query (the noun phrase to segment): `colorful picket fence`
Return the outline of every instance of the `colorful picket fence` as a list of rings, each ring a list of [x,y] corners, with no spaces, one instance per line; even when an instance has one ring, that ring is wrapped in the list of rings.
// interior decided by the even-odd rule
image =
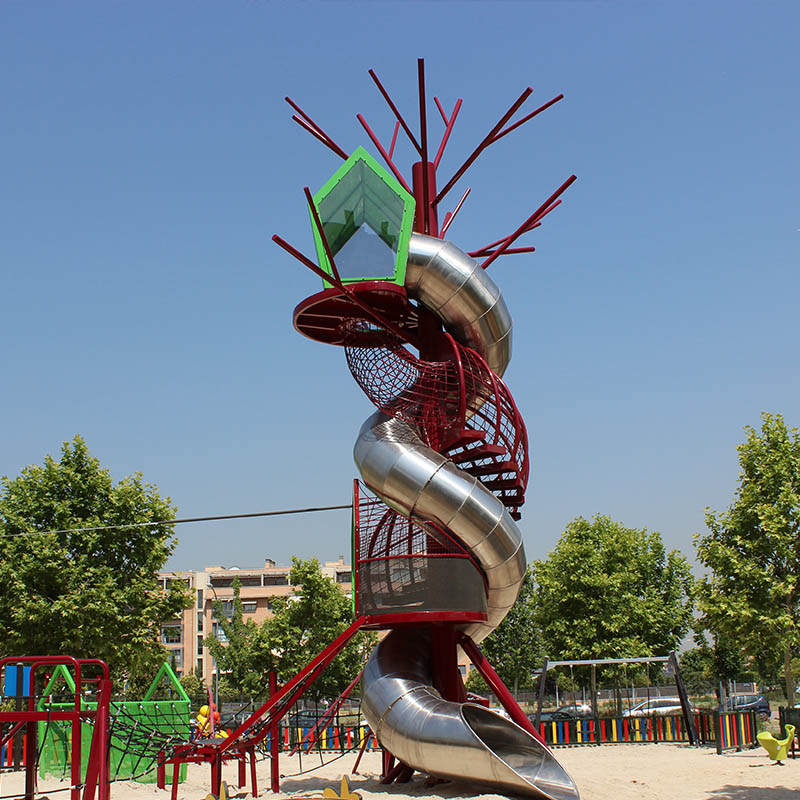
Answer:
[[[718,713],[713,715],[717,730],[715,740],[718,754],[727,749],[739,749],[746,746],[756,745],[757,741],[757,732],[756,715],[754,711],[742,712]]]
[[[281,726],[279,733],[279,746],[281,751],[290,750],[304,742],[303,749],[309,749],[341,752],[363,748],[367,750],[378,750],[380,746],[374,734],[366,724],[358,726],[331,725],[316,731],[312,727]],[[271,745],[271,734],[268,734],[265,743],[267,751]]]
[[[540,723],[539,731],[549,746],[568,746],[597,744],[679,742],[688,742],[689,738],[683,716],[658,716],[654,717],[628,717],[550,721]],[[757,729],[754,711],[719,714],[715,712],[704,712],[693,715],[698,737],[698,744],[715,744],[718,751],[756,744]]]
[[[569,746],[632,743],[689,742],[689,738],[684,719],[679,716],[666,716],[630,718],[608,718],[552,721],[540,723],[539,730],[544,740],[551,746]],[[693,715],[700,745],[715,745],[718,752],[756,745],[757,726],[755,713],[750,711],[721,714],[714,712],[703,712]],[[290,750],[304,742],[303,748],[340,752],[360,748],[367,740],[366,749],[373,750],[381,748],[376,738],[367,725],[357,727],[330,726],[318,731],[308,728],[282,726],[280,732],[280,747],[282,751]]]

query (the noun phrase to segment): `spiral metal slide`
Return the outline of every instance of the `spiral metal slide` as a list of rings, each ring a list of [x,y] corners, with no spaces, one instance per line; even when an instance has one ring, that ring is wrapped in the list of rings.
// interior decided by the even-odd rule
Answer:
[[[432,775],[487,784],[507,792],[557,800],[578,800],[576,784],[546,746],[516,724],[480,705],[445,701],[433,686],[428,635],[422,628],[394,628],[374,650],[362,678],[364,714],[383,745],[404,764]],[[403,515],[440,526],[461,541],[481,567],[487,579],[487,622],[467,624],[464,631],[476,642],[486,637],[502,620],[517,598],[527,565],[519,530],[505,505],[477,479],[428,446],[409,422],[377,412],[363,424],[353,454],[363,480],[388,506]],[[504,372],[511,355],[511,318],[498,288],[476,261],[447,241],[420,234],[412,234],[405,283],[409,296],[436,315],[455,340],[477,352],[499,378]]]

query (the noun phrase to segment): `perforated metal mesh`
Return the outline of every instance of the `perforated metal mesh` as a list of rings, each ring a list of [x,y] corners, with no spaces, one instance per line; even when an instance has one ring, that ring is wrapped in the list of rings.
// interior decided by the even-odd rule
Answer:
[[[422,523],[403,517],[378,500],[359,481],[356,496],[355,528],[354,532],[357,614],[368,615],[408,612],[486,612],[486,590],[484,577],[477,564],[461,544],[432,523]]]
[[[348,365],[355,380],[376,407],[386,414],[403,420],[413,426],[428,446],[451,457],[461,468],[477,477],[507,505],[515,511],[522,505],[529,472],[527,435],[524,423],[506,386],[492,371],[479,354],[448,337],[452,350],[452,360],[432,362],[422,360],[409,351],[396,336],[367,320],[348,320],[340,330]]]

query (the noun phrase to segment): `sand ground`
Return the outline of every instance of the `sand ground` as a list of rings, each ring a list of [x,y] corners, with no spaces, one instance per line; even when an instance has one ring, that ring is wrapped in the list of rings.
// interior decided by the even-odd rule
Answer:
[[[783,766],[772,765],[761,748],[717,755],[713,749],[661,743],[653,744],[560,748],[555,754],[576,781],[583,800],[791,800],[800,800],[800,760],[787,760]],[[503,800],[500,795],[484,793],[471,786],[454,782],[431,785],[417,773],[410,783],[386,787],[378,783],[381,765],[379,753],[365,753],[357,775],[350,775],[356,756],[352,753],[320,766],[319,756],[303,756],[302,769],[317,768],[297,776],[299,765],[297,758],[281,758],[281,797],[320,797],[325,788],[334,788],[338,795],[342,775],[347,775],[351,790],[366,800],[454,800],[461,797],[470,800]],[[152,785],[116,781],[112,786],[112,800],[169,800],[170,795]],[[209,767],[190,764],[186,782],[180,785],[179,800],[204,800],[209,791]],[[48,778],[39,784],[39,797],[46,796],[53,800],[67,800],[66,784]],[[23,786],[22,774],[4,774],[0,780],[0,798],[21,793]],[[250,796],[248,790],[236,787],[236,766],[227,765],[223,776],[228,785],[228,797],[243,800]],[[269,798],[269,761],[258,764],[259,791],[262,797]]]

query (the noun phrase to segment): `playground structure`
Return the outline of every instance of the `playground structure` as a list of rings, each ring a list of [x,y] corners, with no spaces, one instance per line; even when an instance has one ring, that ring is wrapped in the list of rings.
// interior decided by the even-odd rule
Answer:
[[[695,745],[698,741],[698,733],[688,695],[681,673],[680,665],[675,651],[666,656],[570,660],[553,661],[545,659],[539,678],[539,689],[535,724],[539,725],[546,688],[546,682],[548,670],[562,666],[569,666],[571,674],[574,667],[589,667],[591,671],[591,680],[590,699],[593,717],[598,718],[597,699],[597,666],[640,664],[662,663],[669,665],[674,677],[676,689],[680,702],[683,720],[689,743]]]
[[[439,226],[438,205],[484,149],[560,100],[561,94],[515,122],[509,122],[533,91],[527,88],[440,191],[437,187],[437,169],[462,104],[459,98],[449,118],[436,98],[445,129],[435,157],[429,160],[424,61],[418,60],[419,134],[418,139],[373,71],[369,72],[396,119],[391,146],[386,150],[361,115],[357,117],[389,168],[389,173],[360,147],[349,156],[294,102],[295,120],[344,160],[344,164],[315,196],[306,188],[319,266],[277,235],[273,240],[323,279],[323,290],[300,303],[294,311],[294,328],[311,339],[344,347],[351,374],[378,410],[362,426],[353,452],[365,489],[356,483],[354,510],[355,610],[364,627],[390,629],[367,663],[362,680],[362,709],[389,758],[385,781],[407,780],[415,769],[437,776],[478,782],[498,790],[550,798],[577,798],[577,789],[481,653],[477,644],[500,623],[516,599],[527,566],[518,521],[528,479],[529,457],[525,424],[502,377],[511,357],[512,319],[500,291],[486,270],[500,255],[533,250],[513,247],[518,237],[540,225],[576,176],[572,176],[510,234],[468,254],[443,238],[470,190]],[[499,697],[511,720],[467,700],[455,657],[460,645]],[[401,128],[419,156],[408,184],[392,158]]]
[[[9,744],[17,734],[24,731],[25,800],[33,800],[36,793],[36,770],[38,762],[38,724],[63,723],[69,726],[70,774],[70,800],[110,800],[107,747],[111,685],[107,664],[95,659],[77,659],[66,656],[39,656],[35,657],[17,657],[0,659],[0,679],[5,678],[3,685],[8,684],[9,672],[13,673],[13,692],[18,701],[14,710],[0,712],[0,747]],[[38,672],[67,665],[72,671],[72,702],[67,706],[57,709],[36,707],[34,689]],[[88,753],[84,763],[84,740],[81,724],[85,722],[92,722]],[[83,702],[84,692],[94,688],[97,700],[95,709],[87,708]]]
[[[793,743],[795,734],[795,726],[788,724],[784,726],[785,728],[785,735],[781,738],[776,738],[770,731],[763,731],[757,734],[758,743],[767,751],[768,757],[778,765],[782,765],[782,761],[788,757],[789,750]]]
[[[305,188],[319,264],[276,235],[272,239],[323,279],[323,290],[301,302],[294,311],[294,328],[314,340],[344,347],[352,375],[379,410],[363,425],[354,453],[364,484],[356,482],[354,494],[354,623],[282,688],[271,682],[271,697],[226,738],[203,738],[170,748],[161,761],[160,786],[168,765],[210,763],[212,794],[219,795],[223,763],[239,761],[240,780],[249,761],[253,796],[256,792],[255,751],[269,744],[272,790],[278,791],[279,722],[342,648],[361,628],[390,629],[363,671],[362,708],[384,751],[384,783],[407,780],[416,768],[437,777],[476,781],[502,791],[566,800],[579,797],[576,787],[482,654],[477,644],[498,625],[515,601],[527,566],[517,521],[528,481],[529,457],[525,424],[502,377],[511,355],[511,318],[498,287],[484,270],[503,254],[532,252],[533,247],[513,247],[519,237],[538,227],[576,177],[572,176],[510,234],[467,254],[442,238],[469,194],[469,188],[439,226],[437,206],[485,149],[559,101],[561,94],[514,122],[509,122],[533,91],[526,88],[441,190],[437,190],[437,170],[463,101],[459,99],[449,117],[435,97],[445,128],[436,156],[429,160],[424,61],[418,60],[420,133],[418,141],[374,72],[370,74],[397,120],[388,152],[360,114],[358,119],[390,169],[388,173],[361,147],[348,156],[293,100],[294,120],[345,161],[315,197]],[[467,700],[457,664],[457,646],[463,647],[513,721]],[[411,188],[392,159],[401,127],[421,158],[412,168]]]
[[[434,97],[445,128],[435,156],[430,159],[424,62],[418,60],[419,132],[418,139],[373,71],[369,73],[397,120],[391,145],[386,150],[361,114],[357,117],[390,170],[384,169],[361,147],[349,156],[292,100],[295,120],[345,162],[315,197],[305,188],[319,264],[277,236],[272,239],[323,279],[323,290],[301,302],[294,311],[294,328],[314,340],[344,347],[350,372],[378,410],[363,425],[354,450],[361,479],[354,492],[354,622],[305,668],[279,689],[273,679],[270,698],[227,737],[165,744],[158,761],[160,787],[171,764],[175,797],[180,767],[186,763],[210,763],[212,793],[219,796],[223,763],[238,761],[240,782],[249,761],[254,797],[256,749],[269,742],[272,790],[278,789],[279,721],[345,645],[361,628],[388,629],[362,675],[362,709],[384,752],[384,783],[408,780],[414,770],[483,784],[495,790],[557,800],[578,799],[578,790],[477,646],[499,624],[516,600],[527,564],[518,527],[530,469],[526,426],[502,377],[511,357],[512,321],[501,291],[485,270],[502,255],[533,252],[533,246],[513,246],[561,203],[560,196],[576,178],[572,175],[509,235],[466,253],[443,238],[470,193],[469,188],[439,225],[439,205],[484,150],[561,100],[561,94],[511,123],[533,91],[527,87],[440,190],[436,173],[463,102],[459,98],[449,116]],[[93,711],[80,710],[80,676],[76,681],[76,707],[62,719],[73,721],[72,785],[80,787],[79,721],[94,713],[96,721],[84,800],[93,800],[92,785],[107,793],[107,761],[98,754],[107,736],[107,698]],[[468,701],[457,665],[457,646],[462,647],[512,719]],[[392,159],[401,128],[419,156],[408,183]],[[111,691],[106,672],[102,691]]]
[[[209,724],[194,741],[180,722],[172,731],[158,731],[154,721],[114,707],[107,667],[99,661],[60,658],[4,659],[0,667],[25,661],[30,668],[26,708],[0,712],[0,746],[27,729],[26,800],[36,796],[35,726],[69,726],[61,768],[69,769],[71,800],[104,800],[125,756],[140,753],[126,778],[152,772],[163,789],[171,766],[173,799],[186,763],[210,764],[212,793],[219,797],[224,764],[234,762],[243,787],[249,766],[252,795],[257,797],[256,760],[269,755],[272,791],[279,791],[279,751],[325,739],[338,748],[362,750],[379,743],[384,751],[384,783],[407,781],[415,769],[435,776],[476,782],[497,791],[558,800],[578,800],[578,789],[547,745],[615,741],[693,741],[693,720],[588,720],[554,729],[529,721],[480,650],[479,643],[500,623],[516,599],[527,567],[518,522],[530,473],[526,426],[502,377],[511,357],[512,321],[500,290],[485,270],[500,256],[534,251],[531,246],[514,246],[520,237],[540,226],[575,177],[571,176],[509,235],[467,253],[443,238],[470,193],[468,188],[439,224],[439,204],[484,150],[560,100],[561,94],[511,123],[533,90],[526,89],[439,191],[436,173],[462,104],[459,98],[449,116],[434,97],[445,128],[435,156],[430,160],[424,63],[418,62],[419,132],[418,139],[375,74],[369,72],[396,119],[391,145],[386,149],[361,115],[357,117],[388,167],[388,172],[361,147],[348,156],[293,100],[294,120],[343,160],[343,164],[316,195],[304,189],[316,247],[316,263],[277,235],[272,239],[322,279],[324,289],[299,303],[292,316],[295,328],[310,339],[343,347],[351,374],[378,410],[361,427],[353,452],[362,479],[354,481],[353,511],[354,621],[338,638],[281,688],[272,675],[268,699],[227,736],[216,736],[213,707],[205,717]],[[282,739],[281,720],[346,644],[360,629],[388,629],[362,673],[362,707],[372,731],[326,733],[337,704],[299,742]],[[488,684],[511,719],[468,701],[457,665],[459,645]],[[33,692],[36,672],[56,666],[72,676],[70,703],[35,703]],[[408,183],[392,158],[401,128],[418,154]],[[732,746],[751,740],[755,731],[740,713],[723,721]],[[710,741],[715,731],[701,723],[700,738]],[[721,721],[716,725],[718,748],[724,734]],[[121,742],[117,763],[112,754],[114,741]],[[86,687],[93,689],[94,701],[85,700]]]
[[[134,780],[141,783],[156,783],[158,779],[158,758],[165,746],[174,741],[184,741],[190,737],[190,700],[169,664],[164,662],[141,700],[110,700],[104,713],[108,716],[107,761],[109,780]],[[51,776],[63,779],[68,773],[75,758],[71,750],[71,735],[67,724],[51,721],[40,722],[37,734],[39,753],[38,773],[40,777]],[[53,671],[36,704],[37,711],[58,711],[69,707],[78,688],[66,664],[60,664]],[[90,721],[82,724],[81,767],[85,775],[88,766],[86,756],[89,752],[88,745],[94,734],[94,727]],[[98,710],[101,697],[89,698],[82,696],[82,709]],[[153,699],[156,693],[164,683],[171,699]],[[53,697],[61,690],[65,691],[70,700],[60,701]],[[185,778],[185,768],[179,776],[179,781]]]
[[[112,685],[106,664],[99,660],[64,657],[12,657],[0,661],[0,703],[14,706],[14,710],[0,710],[0,768],[21,767],[25,772],[25,796],[32,799],[38,778],[70,779],[72,798],[107,797],[111,781],[131,779],[145,783],[157,783],[160,754],[174,743],[186,741],[190,736],[190,701],[168,664],[162,665],[143,699],[134,701],[111,700]],[[166,676],[171,699],[159,700],[151,699]],[[184,769],[178,779],[186,777]]]

